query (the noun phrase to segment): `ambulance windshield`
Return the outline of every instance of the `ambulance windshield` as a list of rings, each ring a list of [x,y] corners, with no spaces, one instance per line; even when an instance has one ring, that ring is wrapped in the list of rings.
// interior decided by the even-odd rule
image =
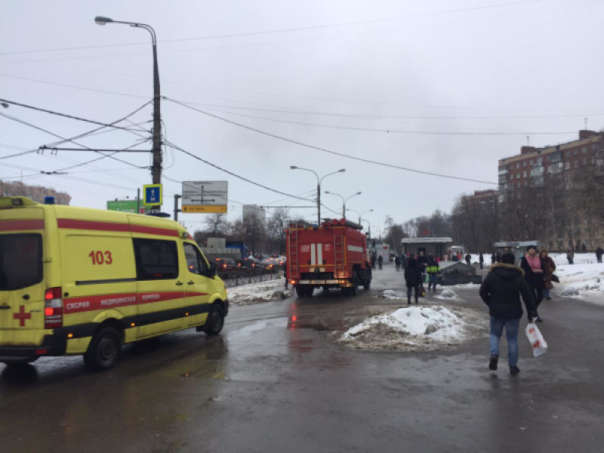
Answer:
[[[40,234],[7,234],[5,235],[0,235],[0,291],[5,290],[13,290],[25,288],[42,281],[42,240]]]

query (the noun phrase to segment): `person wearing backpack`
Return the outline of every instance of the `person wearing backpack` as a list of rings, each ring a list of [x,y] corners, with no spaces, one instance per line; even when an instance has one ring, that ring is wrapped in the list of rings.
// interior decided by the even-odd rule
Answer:
[[[489,370],[497,370],[499,354],[499,345],[501,336],[505,327],[508,349],[508,363],[511,376],[516,376],[520,371],[518,367],[518,341],[519,321],[523,314],[520,296],[522,296],[527,312],[529,323],[537,317],[537,313],[533,293],[530,289],[524,277],[524,270],[514,265],[515,257],[510,253],[505,253],[501,258],[501,262],[494,264],[480,288],[480,297],[489,308],[490,320],[490,351]]]

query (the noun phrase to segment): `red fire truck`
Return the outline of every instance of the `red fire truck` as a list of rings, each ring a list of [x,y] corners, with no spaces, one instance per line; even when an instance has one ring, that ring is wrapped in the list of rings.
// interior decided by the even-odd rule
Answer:
[[[298,297],[311,297],[315,287],[329,288],[334,287],[340,287],[347,295],[354,295],[358,286],[362,285],[365,289],[369,289],[372,276],[368,258],[366,236],[360,231],[362,227],[346,220],[327,220],[318,227],[303,223],[291,223],[287,230],[287,267],[286,271],[289,282],[295,287]]]

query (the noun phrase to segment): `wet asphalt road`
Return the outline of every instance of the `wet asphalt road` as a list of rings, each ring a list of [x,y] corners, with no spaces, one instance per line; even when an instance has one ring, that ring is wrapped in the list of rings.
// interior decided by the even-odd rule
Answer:
[[[379,289],[401,289],[401,276],[388,267],[377,273],[372,293],[361,293],[352,299],[333,294],[300,301],[293,299],[231,309],[223,336],[209,339],[192,330],[163,337],[160,341],[127,348],[117,369],[102,373],[87,373],[80,357],[38,360],[32,367],[14,373],[0,365],[0,452],[101,452],[185,451],[232,452],[397,452],[405,451],[488,452],[604,452],[604,347],[604,308],[572,300],[549,300],[540,312],[545,319],[542,329],[551,349],[540,359],[530,359],[527,340],[521,337],[520,377],[510,378],[505,361],[496,375],[487,370],[488,340],[486,336],[445,352],[415,353],[373,353],[347,349],[331,341],[329,329],[342,329],[365,312],[397,302],[374,298]],[[483,310],[475,290],[455,290],[466,302],[457,302]]]

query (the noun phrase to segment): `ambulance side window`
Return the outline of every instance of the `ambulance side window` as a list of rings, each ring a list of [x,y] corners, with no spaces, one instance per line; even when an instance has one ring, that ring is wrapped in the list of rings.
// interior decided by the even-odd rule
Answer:
[[[184,243],[184,249],[187,262],[187,266],[190,272],[201,275],[208,275],[208,270],[207,265],[205,261],[197,249],[193,244],[188,243]]]
[[[178,257],[176,243],[175,241],[154,240],[144,239],[133,239],[137,270],[137,280],[173,279],[178,277]]]

